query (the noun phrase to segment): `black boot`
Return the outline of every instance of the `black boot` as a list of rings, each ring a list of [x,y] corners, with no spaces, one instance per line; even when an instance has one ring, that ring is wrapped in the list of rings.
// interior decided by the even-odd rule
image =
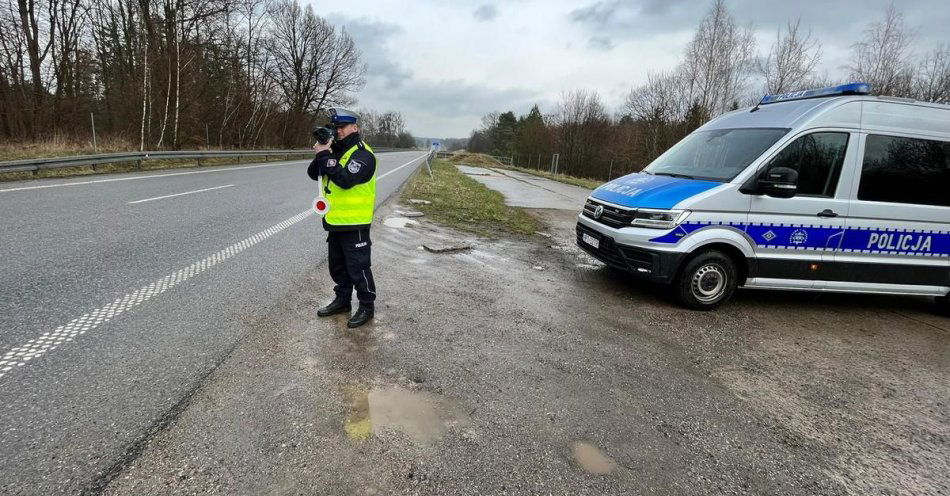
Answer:
[[[324,307],[319,309],[317,313],[319,317],[325,317],[344,312],[349,313],[351,310],[351,303],[340,298],[336,298],[330,303]]]
[[[349,320],[347,324],[348,328],[355,328],[359,327],[373,319],[374,313],[374,307],[372,306],[360,304],[356,312]]]

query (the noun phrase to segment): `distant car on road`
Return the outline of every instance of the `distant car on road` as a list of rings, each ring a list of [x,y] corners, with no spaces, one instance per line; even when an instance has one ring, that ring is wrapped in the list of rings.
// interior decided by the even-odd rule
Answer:
[[[737,287],[921,295],[932,295],[945,311],[950,304],[950,106],[889,97],[870,96],[868,84],[858,83],[764,97],[758,105],[719,116],[687,136],[640,172],[619,178],[593,190],[577,220],[577,244],[607,265],[671,286],[680,302],[691,309],[713,309],[729,299]]]

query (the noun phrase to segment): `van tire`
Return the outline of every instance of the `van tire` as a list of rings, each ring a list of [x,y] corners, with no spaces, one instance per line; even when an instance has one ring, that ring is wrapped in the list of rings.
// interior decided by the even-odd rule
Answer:
[[[937,313],[945,316],[950,317],[950,294],[942,297],[936,297],[935,302]]]
[[[698,310],[713,310],[730,299],[738,286],[738,273],[735,263],[728,255],[716,250],[710,250],[696,255],[683,266],[673,284],[673,293],[679,303],[688,308]]]

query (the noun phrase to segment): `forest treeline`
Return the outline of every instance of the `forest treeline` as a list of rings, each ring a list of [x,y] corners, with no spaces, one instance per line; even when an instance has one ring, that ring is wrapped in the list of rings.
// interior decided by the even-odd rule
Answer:
[[[702,124],[726,111],[754,104],[764,95],[856,81],[868,82],[875,94],[914,98],[923,101],[950,103],[950,46],[917,47],[912,29],[894,4],[885,11],[881,20],[868,26],[862,39],[853,44],[850,63],[844,68],[843,78],[832,78],[817,71],[823,53],[820,41],[798,20],[792,20],[778,30],[775,40],[765,52],[758,52],[751,25],[741,27],[722,0],[716,2],[701,21],[676,70],[648,74],[646,83],[631,90],[620,110],[611,113],[596,92],[581,88],[563,93],[553,113],[543,114],[536,105],[526,115],[516,116],[512,111],[490,113],[483,118],[481,128],[473,132],[467,145],[468,150],[513,158],[515,165],[551,169],[553,155],[558,153],[558,172],[603,180],[641,169],[668,148]]]
[[[328,107],[351,105],[364,82],[365,66],[352,36],[294,0],[13,0],[0,4],[0,139],[8,142],[59,139],[90,141],[93,123],[100,142],[112,140],[139,149],[298,147],[310,144],[312,127],[323,122]],[[378,147],[413,143],[399,113],[365,111],[364,129]]]

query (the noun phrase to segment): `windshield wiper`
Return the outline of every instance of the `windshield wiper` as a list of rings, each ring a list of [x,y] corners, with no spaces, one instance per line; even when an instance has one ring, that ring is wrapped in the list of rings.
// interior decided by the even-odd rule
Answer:
[[[677,178],[694,179],[695,179],[695,177],[688,175],[675,173],[659,172],[655,172],[652,174],[657,175],[668,176]]]

